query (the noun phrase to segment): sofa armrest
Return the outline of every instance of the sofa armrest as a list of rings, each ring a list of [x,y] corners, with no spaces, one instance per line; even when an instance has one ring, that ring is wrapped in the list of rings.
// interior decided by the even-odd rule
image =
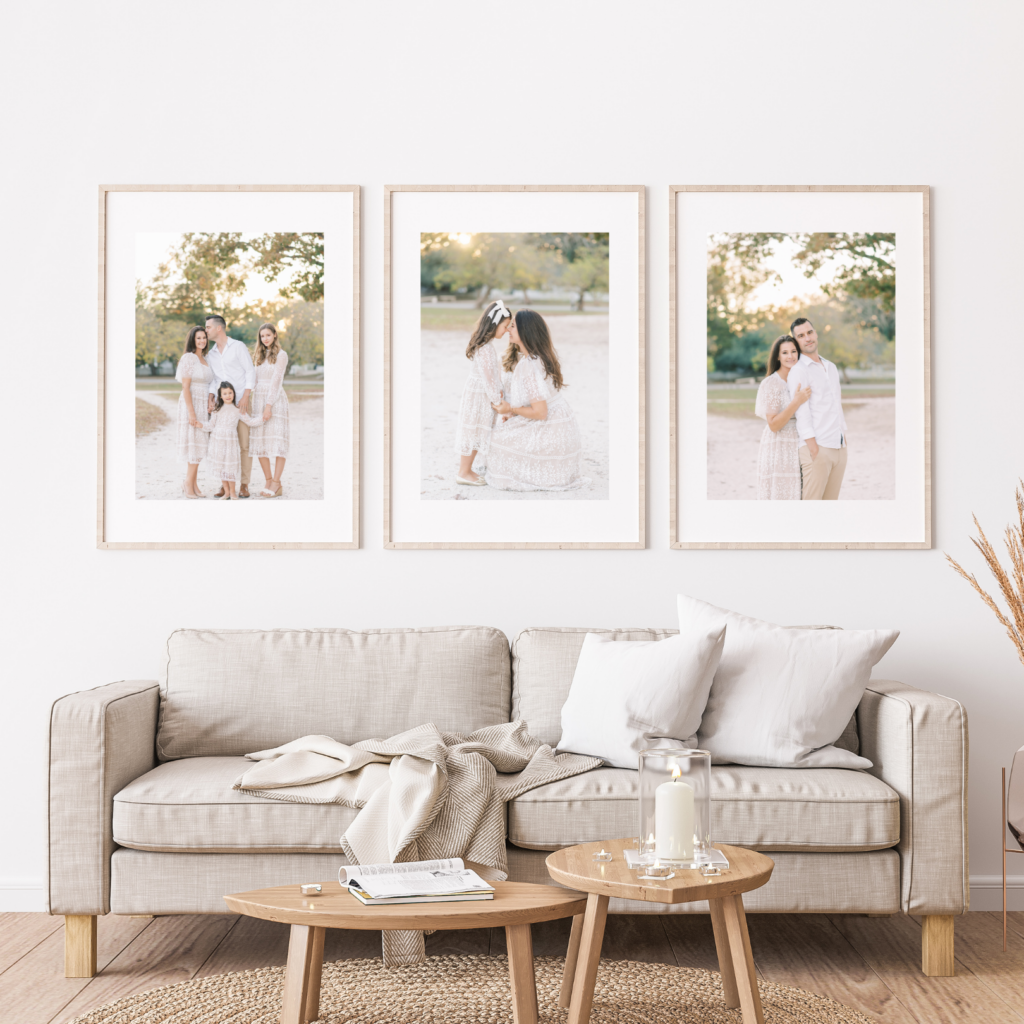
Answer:
[[[115,846],[112,836],[112,797],[129,782],[155,767],[155,739],[160,687],[153,681],[125,681],[67,695],[54,702],[50,712],[48,770],[48,896],[50,913],[64,915],[95,915],[109,912],[110,858]]]
[[[969,901],[967,816],[968,748],[967,713],[958,701],[897,682],[872,679],[857,710],[861,754],[875,765],[870,771],[899,794],[900,802],[901,905],[904,912],[925,915],[957,915],[967,912]]]

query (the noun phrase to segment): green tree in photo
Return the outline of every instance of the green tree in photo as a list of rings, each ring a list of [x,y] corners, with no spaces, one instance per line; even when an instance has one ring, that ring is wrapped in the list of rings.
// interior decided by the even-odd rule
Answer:
[[[256,237],[223,233],[183,233],[150,282],[139,282],[137,289],[136,322],[136,365],[156,367],[167,358],[176,363],[182,353],[189,328],[216,312],[228,321],[228,334],[252,347],[261,322],[276,323],[292,363],[323,363],[324,233],[268,233]],[[277,300],[246,300],[247,282],[252,274],[280,285]],[[286,344],[284,324],[289,325],[291,336]]]
[[[240,233],[186,233],[179,244],[159,267],[153,281],[143,289],[146,303],[158,317],[200,324],[209,311],[231,311],[244,291],[248,270],[239,260],[249,247]]]
[[[474,296],[476,308],[483,308],[496,290],[506,294],[522,292],[527,303],[530,291],[565,287],[577,292],[576,308],[582,311],[586,293],[608,290],[608,233],[579,233],[543,234],[434,232],[421,234],[421,287],[424,292],[436,294],[468,293]]]
[[[847,257],[838,267],[832,282],[822,285],[822,292],[832,298],[850,297],[863,300],[877,300],[882,310],[892,313],[895,308],[895,233],[812,233],[796,236],[804,246],[793,259],[804,268],[805,276],[811,278],[828,262],[834,262],[839,254]]]
[[[561,280],[563,284],[577,292],[576,309],[583,313],[586,292],[607,292],[609,287],[609,254],[606,246],[596,247],[576,251],[576,259],[563,265]]]
[[[749,359],[761,345],[752,343],[764,318],[760,311],[748,309],[750,297],[755,290],[775,275],[765,266],[765,260],[774,250],[775,243],[785,236],[774,234],[733,234],[711,235],[709,240],[707,274],[707,349],[716,369],[729,372],[751,372],[754,368]]]
[[[323,301],[310,302],[302,300],[290,303],[279,310],[277,323],[281,345],[289,354],[289,365],[324,365],[324,306]]]
[[[728,233],[709,237],[707,276],[707,357],[717,371],[762,373],[771,341],[780,333],[788,333],[792,318],[806,315],[817,327],[823,353],[846,374],[847,368],[894,360],[895,330],[895,235],[891,233]],[[754,307],[752,296],[760,286],[779,276],[770,266],[770,258],[787,239],[798,246],[792,260],[810,281],[828,264],[835,264],[832,280],[819,284],[821,302],[793,303],[781,309]]]
[[[308,302],[322,301],[324,297],[324,233],[269,233],[252,240],[248,243],[255,257],[251,265],[253,270],[269,281],[276,281],[283,271],[292,271],[292,280],[278,291],[283,298],[300,298]]]
[[[184,349],[191,323],[162,319],[140,301],[141,296],[137,296],[136,309],[136,367],[149,366],[154,374],[158,372],[159,365],[169,358],[175,365]]]

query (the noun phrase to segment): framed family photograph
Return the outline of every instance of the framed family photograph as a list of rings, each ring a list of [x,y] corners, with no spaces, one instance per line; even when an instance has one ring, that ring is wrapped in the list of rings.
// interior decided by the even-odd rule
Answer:
[[[99,191],[98,547],[105,548],[356,548],[359,544],[359,185],[105,185]]]
[[[931,548],[929,269],[928,187],[924,186],[674,186],[670,187],[670,535],[673,548]]]
[[[386,187],[385,546],[391,548],[642,548],[644,544],[644,188],[640,186],[428,186]]]

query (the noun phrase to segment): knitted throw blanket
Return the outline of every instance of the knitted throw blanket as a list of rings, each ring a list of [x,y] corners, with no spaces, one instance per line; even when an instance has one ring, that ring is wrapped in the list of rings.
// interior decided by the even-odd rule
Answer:
[[[551,747],[532,739],[521,721],[486,727],[466,736],[441,732],[429,723],[384,740],[364,740],[350,746],[324,736],[306,736],[272,749],[245,755],[256,762],[232,786],[269,799],[317,804],[340,803],[361,810],[340,840],[350,864],[391,863],[458,857],[490,869],[486,877],[503,881],[507,876],[504,804],[528,790],[579,774],[603,764],[599,758],[566,753],[556,755]],[[385,966],[420,962],[425,958],[423,932],[383,931],[383,952]]]

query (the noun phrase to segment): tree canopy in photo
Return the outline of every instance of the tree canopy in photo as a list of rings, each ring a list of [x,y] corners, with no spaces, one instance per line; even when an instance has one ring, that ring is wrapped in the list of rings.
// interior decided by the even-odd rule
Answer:
[[[204,323],[206,317],[215,313],[227,319],[229,335],[252,345],[260,323],[271,322],[278,327],[282,346],[290,353],[289,365],[323,364],[324,234],[274,232],[250,237],[237,232],[184,232],[149,281],[136,282],[136,366],[150,365],[154,370],[163,362],[180,358],[190,326]],[[279,286],[275,298],[258,300],[246,299],[247,285],[252,276]]]
[[[823,354],[843,369],[893,359],[895,339],[895,233],[815,233],[733,233],[712,235],[709,245],[707,275],[707,344],[709,368],[726,372],[763,373],[768,349],[776,336],[787,332],[792,318],[805,315],[817,326]],[[769,260],[784,241],[797,247],[791,259],[818,292],[818,300],[788,302],[780,306],[757,306],[753,294],[765,283],[780,277]],[[814,280],[826,265],[831,272],[831,280]]]
[[[530,291],[564,288],[576,293],[575,309],[583,311],[586,294],[608,292],[609,244],[608,233],[475,233],[438,232],[421,234],[421,287],[426,294],[471,293],[480,308],[487,303],[492,292],[508,293],[522,291],[528,303]]]

